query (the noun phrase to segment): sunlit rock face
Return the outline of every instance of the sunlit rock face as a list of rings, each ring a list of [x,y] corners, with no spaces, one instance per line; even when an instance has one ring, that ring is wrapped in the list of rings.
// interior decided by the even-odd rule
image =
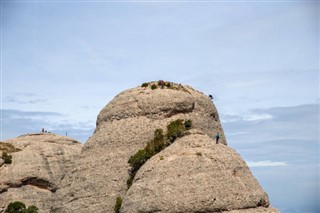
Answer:
[[[5,152],[12,156],[12,164],[4,164],[0,166],[0,208],[4,210],[10,202],[20,201],[26,204],[27,206],[34,205],[38,207],[40,212],[50,212],[53,205],[55,205],[55,193],[60,187],[61,182],[68,170],[72,168],[80,153],[82,146],[82,144],[71,138],[48,133],[42,133],[38,134],[28,134],[0,143],[0,155]],[[7,148],[8,146],[11,150]]]

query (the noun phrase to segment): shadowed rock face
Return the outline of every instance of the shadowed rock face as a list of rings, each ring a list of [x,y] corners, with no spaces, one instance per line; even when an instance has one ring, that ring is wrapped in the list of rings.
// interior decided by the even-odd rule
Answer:
[[[47,133],[43,134],[30,134],[21,136],[17,138],[6,141],[5,142],[18,150],[9,151],[10,156],[12,154],[12,164],[3,164],[0,168],[0,208],[4,209],[10,202],[21,201],[27,205],[35,205],[40,208],[40,212],[49,212],[52,206],[55,206],[55,192],[59,187],[61,181],[67,172],[72,166],[74,161],[80,153],[82,146],[82,144],[70,138]],[[8,151],[5,146],[1,146],[3,151]],[[3,142],[1,145],[5,145]]]

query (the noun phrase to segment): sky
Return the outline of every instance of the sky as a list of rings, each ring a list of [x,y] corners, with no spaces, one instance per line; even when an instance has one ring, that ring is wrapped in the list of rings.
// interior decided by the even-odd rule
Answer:
[[[1,0],[1,141],[28,133],[39,132],[43,127],[52,132],[72,137],[84,143],[93,133],[97,116],[100,110],[121,91],[138,86],[145,82],[161,79],[189,85],[202,92],[213,96],[229,146],[236,150],[246,161],[254,175],[268,194],[272,205],[285,213],[311,213],[320,212],[319,119],[319,2],[315,1],[66,1],[62,0],[32,1]]]

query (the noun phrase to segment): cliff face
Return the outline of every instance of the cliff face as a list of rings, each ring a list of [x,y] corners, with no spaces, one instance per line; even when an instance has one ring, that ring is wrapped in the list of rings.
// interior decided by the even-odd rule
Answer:
[[[173,84],[169,88],[165,87],[152,90],[150,87],[139,87],[122,92],[103,108],[97,118],[97,126],[94,134],[86,143],[74,168],[70,170],[61,183],[62,187],[57,192],[60,204],[52,211],[57,212],[114,212],[116,197],[121,196],[123,200],[121,212],[216,212],[231,210],[253,209],[263,212],[277,212],[269,207],[268,197],[251,173],[243,160],[227,145],[216,108],[208,97],[188,86]],[[189,131],[188,136],[183,137],[167,148],[151,158],[138,172],[131,187],[127,192],[127,183],[129,169],[128,159],[139,150],[144,148],[154,135],[154,131],[159,128],[166,129],[168,123],[177,119],[192,120],[194,129]],[[220,135],[220,144],[216,145],[214,137],[218,131]]]
[[[43,134],[34,134],[24,135],[17,138],[6,141],[6,143],[0,143],[0,155],[5,152],[12,156],[12,164],[0,164],[0,208],[2,212],[10,202],[21,201],[27,205],[35,205],[39,208],[40,212],[50,212],[51,207],[55,205],[55,193],[59,188],[61,181],[67,172],[72,166],[74,161],[80,153],[82,146],[82,144],[70,138],[47,133]]]

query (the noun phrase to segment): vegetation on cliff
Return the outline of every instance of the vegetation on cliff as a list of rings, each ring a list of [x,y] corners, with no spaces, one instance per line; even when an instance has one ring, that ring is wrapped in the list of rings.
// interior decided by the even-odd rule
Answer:
[[[5,213],[38,213],[38,208],[35,206],[34,205],[30,206],[27,208],[25,204],[21,202],[17,201],[16,202],[12,202],[10,203],[5,211]]]
[[[116,199],[116,203],[114,207],[114,212],[116,213],[120,213],[120,209],[122,204],[122,199],[119,195]]]
[[[0,145],[0,152],[2,152],[2,154],[0,158],[2,158],[5,164],[11,164],[12,162],[12,155],[7,154],[10,153],[21,151],[21,149],[19,149],[13,146],[12,144],[8,143],[1,142]]]
[[[150,86],[151,89],[154,90],[159,88],[164,89],[164,88],[176,90],[179,90],[190,93],[189,92],[189,91],[180,84],[173,83],[168,81],[159,80],[158,82],[146,82],[141,85],[141,87],[148,88]]]
[[[134,178],[136,174],[142,165],[149,159],[153,156],[160,152],[174,142],[178,138],[184,136],[186,131],[192,128],[192,120],[187,120],[177,119],[177,120],[170,122],[167,127],[167,131],[165,135],[162,129],[156,129],[154,133],[154,138],[148,142],[146,147],[140,150],[135,154],[130,157],[128,161],[131,167],[129,174],[129,179],[127,180],[127,184],[128,190],[132,184]]]

